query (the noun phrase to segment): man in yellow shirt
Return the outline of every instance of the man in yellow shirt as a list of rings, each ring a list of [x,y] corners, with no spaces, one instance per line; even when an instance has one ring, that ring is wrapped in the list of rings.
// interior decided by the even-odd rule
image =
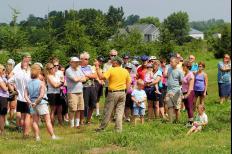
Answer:
[[[123,62],[121,58],[115,56],[112,60],[112,68],[111,68],[103,74],[100,70],[98,61],[95,62],[95,65],[97,73],[100,79],[109,81],[109,91],[108,95],[106,99],[106,102],[104,110],[104,116],[101,123],[100,127],[96,130],[97,132],[101,131],[105,129],[110,120],[111,115],[114,109],[115,106],[116,108],[115,112],[116,122],[116,132],[121,132],[122,130],[122,126],[124,110],[125,106],[126,96],[126,88],[127,90],[130,86],[131,82],[130,76],[127,70],[121,67],[122,62]]]

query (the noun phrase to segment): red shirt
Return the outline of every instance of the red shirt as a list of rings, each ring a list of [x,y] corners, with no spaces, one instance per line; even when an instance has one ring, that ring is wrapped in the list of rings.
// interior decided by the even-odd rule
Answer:
[[[137,69],[138,79],[142,79],[144,82],[145,76],[147,70],[146,66],[145,68],[142,66],[141,66]]]

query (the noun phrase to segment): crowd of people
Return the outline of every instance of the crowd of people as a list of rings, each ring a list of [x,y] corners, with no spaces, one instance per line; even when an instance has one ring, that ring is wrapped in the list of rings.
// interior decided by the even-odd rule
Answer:
[[[200,131],[208,122],[208,118],[205,112],[205,99],[207,95],[208,81],[208,76],[205,70],[206,66],[203,61],[196,63],[196,58],[192,55],[186,60],[179,54],[174,54],[168,59],[158,59],[157,57],[144,55],[140,57],[130,57],[130,55],[124,55],[121,59],[116,50],[111,50],[108,58],[101,56],[97,57],[92,66],[90,64],[90,56],[87,52],[83,52],[79,57],[71,57],[70,62],[67,67],[61,66],[58,58],[53,58],[44,66],[39,62],[32,64],[31,54],[25,53],[20,63],[16,65],[13,59],[9,59],[5,66],[0,64],[0,134],[4,134],[4,127],[16,119],[16,130],[23,132],[24,139],[28,137],[30,133],[30,128],[33,128],[36,141],[40,141],[39,126],[42,117],[47,128],[48,132],[53,140],[59,139],[54,132],[54,128],[57,118],[58,124],[62,126],[65,122],[69,122],[71,128],[75,128],[86,127],[91,124],[94,111],[96,110],[96,116],[100,116],[100,110],[99,103],[101,97],[105,96],[105,101],[102,120],[97,132],[103,131],[112,119],[115,123],[116,132],[122,132],[123,121],[132,123],[136,125],[145,122],[145,117],[147,112],[148,120],[157,119],[161,119],[165,122],[178,123],[181,110],[187,110],[187,115],[186,126],[191,128],[187,134]],[[223,61],[218,64],[218,79],[220,103],[230,99],[231,87],[231,64],[229,55],[225,55]]]

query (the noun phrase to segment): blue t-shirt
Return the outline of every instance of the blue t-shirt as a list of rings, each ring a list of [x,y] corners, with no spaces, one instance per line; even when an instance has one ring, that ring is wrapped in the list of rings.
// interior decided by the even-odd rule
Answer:
[[[162,72],[162,68],[161,69],[160,67],[158,71],[154,73],[153,78],[155,81],[157,78],[158,77],[162,78],[163,74]],[[158,84],[159,88],[162,88],[163,87],[162,80],[161,78],[160,81]]]
[[[133,98],[134,96],[136,100],[140,101],[145,100],[143,99],[147,97],[147,96],[144,90],[140,90],[137,89],[133,90],[132,94],[131,94]],[[146,108],[145,103],[145,101],[141,103],[140,107],[145,109]],[[133,107],[137,107],[136,103],[134,103]]]
[[[66,71],[67,85],[67,93],[71,93],[73,94],[78,93],[82,93],[83,91],[83,86],[82,82],[76,82],[73,80],[77,77],[83,77],[85,76],[80,69],[81,68],[77,68],[75,71],[73,68],[69,67]]]
[[[218,83],[231,83],[231,71],[225,72],[221,71],[221,67],[222,68],[226,65],[222,62],[219,62],[218,67]],[[227,67],[231,68],[231,64],[227,64]]]
[[[193,64],[190,71],[193,72],[197,72],[199,69],[198,64],[196,63],[194,64]]]

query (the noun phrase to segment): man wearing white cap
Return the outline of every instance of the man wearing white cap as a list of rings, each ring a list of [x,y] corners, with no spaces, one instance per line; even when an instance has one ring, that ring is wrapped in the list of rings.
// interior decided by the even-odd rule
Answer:
[[[80,68],[80,59],[76,57],[72,57],[70,63],[70,67],[66,70],[67,84],[68,101],[69,105],[70,117],[70,124],[72,129],[74,126],[74,114],[76,114],[75,117],[75,127],[79,128],[80,124],[81,115],[84,111],[84,107],[83,90],[83,85],[82,83],[86,81],[85,75],[83,73]]]

